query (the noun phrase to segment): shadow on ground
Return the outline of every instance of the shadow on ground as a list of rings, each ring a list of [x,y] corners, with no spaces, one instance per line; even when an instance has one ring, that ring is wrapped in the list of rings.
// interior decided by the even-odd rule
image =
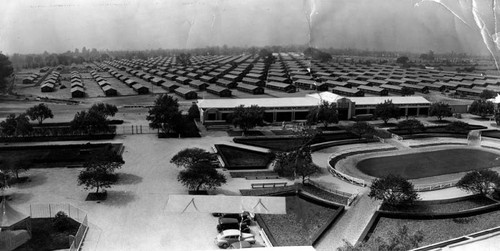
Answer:
[[[13,193],[9,195],[8,203],[9,202],[12,204],[21,204],[25,203],[29,201],[33,198],[33,194],[29,193],[26,193],[14,192]]]
[[[113,206],[122,207],[120,206],[125,206],[131,202],[135,201],[137,199],[135,194],[133,192],[125,191],[107,191],[107,199],[101,203],[106,205]]]
[[[117,181],[116,185],[131,185],[141,183],[143,178],[139,176],[133,174],[125,173],[117,173],[118,177],[118,181]]]
[[[30,188],[42,185],[47,182],[47,178],[45,174],[38,173],[40,174],[35,174],[29,175],[28,179],[30,179],[28,181],[21,183],[19,183],[15,184],[15,187],[22,189]]]

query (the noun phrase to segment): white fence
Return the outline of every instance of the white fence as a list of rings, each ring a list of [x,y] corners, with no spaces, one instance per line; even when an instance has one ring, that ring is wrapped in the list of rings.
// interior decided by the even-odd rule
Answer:
[[[57,213],[61,211],[65,213],[71,218],[80,223],[80,226],[70,247],[69,251],[75,251],[79,250],[84,240],[89,227],[88,220],[86,212],[69,204],[30,204],[30,214],[31,218],[53,218]]]
[[[456,179],[456,180],[431,184],[419,185],[415,185],[414,187],[415,191],[420,192],[430,191],[448,188],[453,187],[456,185],[459,180],[460,179]]]
[[[156,129],[152,129],[148,126],[150,125],[116,125],[116,134],[126,134],[130,135],[135,134],[154,134],[159,132]]]
[[[328,187],[327,186],[317,182],[310,180],[308,180],[308,183],[321,189],[334,194],[347,198],[347,205],[350,206],[357,196],[359,194],[353,194],[341,191]]]
[[[268,247],[273,247],[273,246],[267,235],[263,229],[260,229],[259,232],[260,236],[262,237],[263,241],[267,248]]]

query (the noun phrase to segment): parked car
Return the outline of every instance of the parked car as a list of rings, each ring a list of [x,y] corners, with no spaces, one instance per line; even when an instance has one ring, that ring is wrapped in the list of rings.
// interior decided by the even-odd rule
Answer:
[[[219,222],[217,226],[217,230],[219,233],[224,230],[231,229],[235,229],[240,230],[244,233],[249,233],[251,232],[250,229],[247,224],[238,222],[238,220],[233,218],[219,218]]]
[[[256,241],[253,234],[246,233],[242,233],[240,232],[242,231],[230,229],[232,230],[225,230],[218,234],[215,239],[215,243],[218,247],[223,248],[227,248],[232,244],[236,242],[242,241],[246,241],[250,243],[250,244],[254,244]]]
[[[252,247],[252,243],[251,245],[248,241],[238,241],[240,242],[235,242],[230,245],[229,248],[230,249],[237,249],[250,248]]]
[[[252,220],[251,215],[247,212],[242,213],[244,214],[223,214],[219,217],[222,218],[233,218],[238,220],[238,222],[242,222],[248,225],[250,225]]]

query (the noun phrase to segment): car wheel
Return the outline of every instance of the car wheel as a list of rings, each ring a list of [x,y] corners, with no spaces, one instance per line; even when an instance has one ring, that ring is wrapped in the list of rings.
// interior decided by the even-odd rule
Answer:
[[[222,248],[227,249],[229,247],[228,243],[223,243],[221,246]]]

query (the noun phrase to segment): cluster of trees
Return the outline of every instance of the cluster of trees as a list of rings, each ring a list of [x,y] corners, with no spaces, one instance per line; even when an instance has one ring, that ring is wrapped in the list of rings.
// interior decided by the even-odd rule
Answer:
[[[461,189],[465,190],[465,191],[483,195],[491,195],[495,192],[500,188],[500,175],[495,171],[487,169],[479,170],[469,172],[460,179],[456,186]]]
[[[30,122],[30,120],[37,121],[40,126],[44,120],[49,118],[53,118],[52,110],[43,103],[41,103],[26,110],[26,112],[17,115],[15,114],[11,114],[7,116],[6,120],[0,122],[0,128],[3,135],[12,136],[20,136],[29,135],[33,131],[33,127]]]
[[[309,47],[303,52],[306,57],[311,58],[314,60],[318,60],[322,62],[327,62],[331,60],[332,60],[332,58],[331,54],[328,53],[315,48]]]
[[[219,167],[216,155],[200,148],[187,148],[180,151],[169,161],[178,167],[184,169],[179,172],[177,179],[191,191],[198,193],[203,190],[215,189],[215,188],[219,187],[227,182],[226,177],[215,169]]]
[[[113,117],[118,111],[117,106],[104,103],[97,103],[93,105],[87,111],[83,111],[77,112],[74,117],[70,124],[71,129],[85,134],[108,133],[112,131],[111,126],[110,128],[108,117]]]
[[[318,123],[322,123],[325,128],[331,123],[338,123],[339,119],[338,117],[338,113],[336,105],[336,103],[330,103],[326,101],[323,101],[319,106],[311,108],[308,113],[307,118],[307,122],[310,126],[311,125]]]
[[[485,117],[493,115],[495,111],[495,108],[494,103],[485,99],[477,99],[479,100],[475,100],[470,106],[468,112],[474,115],[481,116],[479,117],[485,118]]]
[[[391,118],[398,119],[400,118],[400,109],[396,105],[392,103],[392,100],[387,100],[382,103],[376,105],[375,110],[375,116],[383,120],[386,125]]]
[[[453,115],[451,107],[447,104],[443,102],[436,102],[432,104],[431,104],[429,112],[430,117],[431,116],[436,116],[439,121],[443,121],[441,120],[445,117],[450,117]]]
[[[249,107],[245,107],[244,105],[241,105],[236,108],[232,114],[227,117],[227,120],[232,123],[235,127],[239,127],[243,131],[243,135],[250,129],[254,128],[257,126],[264,126],[264,113],[265,109],[257,105],[253,105]]]
[[[12,75],[14,71],[14,69],[12,63],[9,59],[8,57],[1,53],[0,54],[0,93],[4,93],[8,90],[10,86],[9,81],[10,83],[10,79],[9,79]]]

